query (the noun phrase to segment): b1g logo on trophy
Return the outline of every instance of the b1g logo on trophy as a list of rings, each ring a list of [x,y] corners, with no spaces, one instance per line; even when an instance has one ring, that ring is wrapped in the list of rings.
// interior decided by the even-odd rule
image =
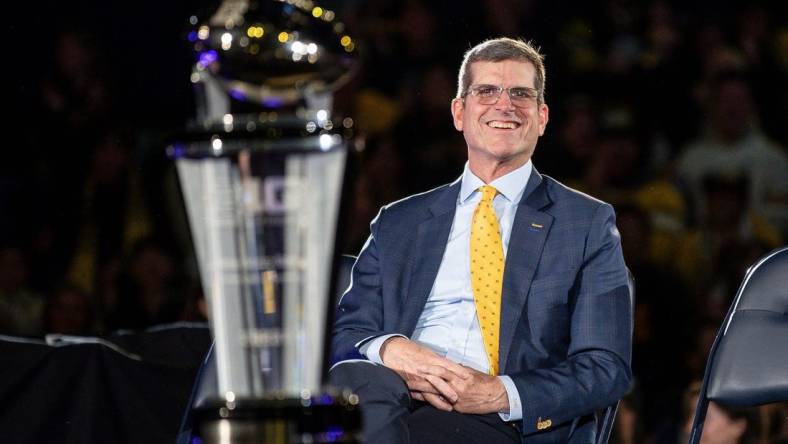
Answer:
[[[332,92],[354,72],[357,64],[355,43],[332,13],[308,0],[225,0],[206,22],[192,16],[189,37],[197,57],[191,77],[197,96],[197,119],[185,136],[167,148],[169,156],[175,160],[190,224],[202,282],[207,297],[214,340],[215,390],[195,413],[199,423],[195,428],[203,442],[356,442],[352,427],[358,427],[358,414],[353,397],[325,394],[323,389],[329,316],[334,310],[332,275],[337,267],[335,238],[348,152],[354,136],[352,118],[336,119],[331,112]]]

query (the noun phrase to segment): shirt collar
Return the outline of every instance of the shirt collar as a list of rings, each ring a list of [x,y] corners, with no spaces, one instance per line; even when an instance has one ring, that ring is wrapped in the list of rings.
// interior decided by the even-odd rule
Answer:
[[[505,197],[510,202],[519,202],[530,177],[533,168],[530,158],[524,165],[503,176],[498,178],[489,184],[497,189],[499,193]],[[465,203],[477,189],[486,184],[471,171],[468,162],[466,162],[464,169],[459,197],[459,203]]]

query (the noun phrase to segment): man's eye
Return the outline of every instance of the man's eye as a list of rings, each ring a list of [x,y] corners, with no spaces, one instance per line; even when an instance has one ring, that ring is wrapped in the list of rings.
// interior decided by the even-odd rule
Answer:
[[[534,97],[534,93],[530,90],[525,88],[514,88],[509,91],[512,97],[512,98],[523,99],[529,99],[533,97]]]
[[[487,87],[477,88],[477,95],[478,95],[482,97],[488,97],[492,96],[497,92],[497,88]]]

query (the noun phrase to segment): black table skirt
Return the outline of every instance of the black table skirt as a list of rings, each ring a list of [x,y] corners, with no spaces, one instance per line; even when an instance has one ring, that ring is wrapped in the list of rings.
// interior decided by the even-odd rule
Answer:
[[[139,333],[117,334],[104,339],[84,338],[38,341],[0,336],[0,442],[12,443],[174,443],[192,388],[195,376],[212,340],[207,326],[175,324],[152,329]]]

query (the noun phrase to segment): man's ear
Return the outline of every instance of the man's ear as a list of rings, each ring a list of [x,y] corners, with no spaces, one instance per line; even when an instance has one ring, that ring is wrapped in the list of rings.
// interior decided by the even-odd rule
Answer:
[[[547,124],[549,120],[549,107],[545,104],[539,105],[539,136],[543,136]]]
[[[454,98],[451,103],[451,112],[453,117],[453,121],[455,128],[459,131],[463,131],[463,123],[464,103],[461,98]]]

